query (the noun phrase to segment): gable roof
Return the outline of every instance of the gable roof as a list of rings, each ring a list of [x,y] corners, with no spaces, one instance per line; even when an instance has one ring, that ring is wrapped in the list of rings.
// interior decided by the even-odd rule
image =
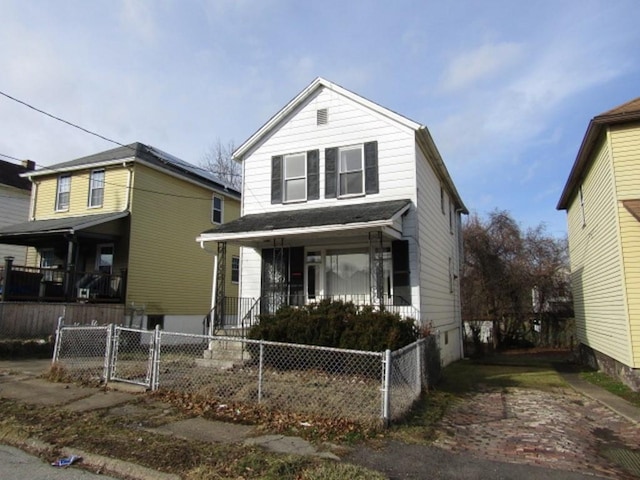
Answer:
[[[632,122],[640,120],[640,97],[639,97],[603,113],[593,118],[590,122],[584,137],[564,188],[560,198],[556,207],[559,210],[567,210],[569,202],[575,193],[585,174],[592,161],[591,155],[603,130],[607,127],[614,125]]]
[[[425,155],[430,162],[442,182],[447,186],[449,191],[454,198],[457,206],[463,213],[468,214],[467,210],[426,127],[408,118],[363,97],[321,77],[317,77],[309,85],[290,101],[234,151],[232,155],[233,159],[239,161],[259,143],[265,139],[273,131],[279,128],[288,118],[290,114],[311,97],[324,88],[328,89],[349,99],[354,102],[367,108],[386,118],[390,119],[410,129],[414,130],[417,142],[424,151]]]
[[[0,160],[0,184],[6,185],[30,192],[32,183],[27,179],[19,176],[29,170],[24,165],[19,165]]]
[[[202,184],[207,187],[222,191],[232,196],[239,198],[241,193],[206,169],[193,165],[161,150],[135,141],[131,144],[42,168],[22,175],[28,177],[34,177],[74,171],[89,168],[96,168],[128,162],[140,162],[166,171],[195,182]]]

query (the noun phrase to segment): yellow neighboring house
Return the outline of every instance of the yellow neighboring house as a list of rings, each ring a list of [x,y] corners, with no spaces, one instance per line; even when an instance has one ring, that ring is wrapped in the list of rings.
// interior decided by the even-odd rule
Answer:
[[[567,211],[574,305],[581,356],[588,363],[618,377],[634,389],[640,390],[640,97],[595,117],[591,120],[557,207]]]
[[[167,330],[202,334],[204,317],[210,309],[213,275],[213,256],[192,240],[201,232],[237,218],[240,210],[240,193],[209,172],[150,146],[134,143],[85,157],[22,174],[33,183],[28,221],[0,228],[0,243],[32,247],[28,265],[18,265],[10,258],[5,259],[0,287],[3,301],[71,302],[75,303],[124,305],[123,313],[133,309],[144,310],[143,320],[148,329],[157,324]],[[238,251],[229,249],[225,289],[228,296],[236,296],[239,273]]]

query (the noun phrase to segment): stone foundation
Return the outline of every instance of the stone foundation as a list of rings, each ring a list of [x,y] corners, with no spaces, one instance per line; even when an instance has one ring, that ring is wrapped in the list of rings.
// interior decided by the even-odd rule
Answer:
[[[634,369],[584,344],[580,344],[578,348],[578,352],[580,363],[603,372],[612,377],[617,379],[635,391],[640,391],[640,369]]]

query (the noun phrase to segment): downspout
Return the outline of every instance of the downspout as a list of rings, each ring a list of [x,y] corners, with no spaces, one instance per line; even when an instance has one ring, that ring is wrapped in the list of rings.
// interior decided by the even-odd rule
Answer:
[[[37,202],[37,198],[39,182],[37,181],[31,180],[33,185],[32,190],[31,200],[30,203],[30,208],[29,217],[31,221],[35,220],[35,214]]]
[[[131,196],[132,186],[133,168],[129,166],[128,171],[127,183],[126,192],[125,207],[125,211],[130,211],[131,205]],[[127,168],[126,167],[126,163],[123,163],[123,167]]]

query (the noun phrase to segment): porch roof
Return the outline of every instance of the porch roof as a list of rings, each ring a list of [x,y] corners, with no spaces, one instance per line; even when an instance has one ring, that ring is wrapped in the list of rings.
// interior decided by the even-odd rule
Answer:
[[[327,235],[339,235],[350,232],[382,231],[395,238],[400,238],[402,233],[397,221],[409,208],[412,200],[404,199],[389,201],[353,204],[262,213],[245,215],[233,221],[204,232],[196,239],[200,243],[211,241],[236,243],[251,246],[252,243],[274,238]]]
[[[24,245],[34,245],[39,242],[35,239],[41,239],[47,237],[65,235],[72,235],[82,232],[87,232],[94,227],[100,226],[112,221],[124,218],[130,215],[128,211],[112,213],[101,214],[31,221],[11,225],[0,228],[0,243],[6,243]]]

